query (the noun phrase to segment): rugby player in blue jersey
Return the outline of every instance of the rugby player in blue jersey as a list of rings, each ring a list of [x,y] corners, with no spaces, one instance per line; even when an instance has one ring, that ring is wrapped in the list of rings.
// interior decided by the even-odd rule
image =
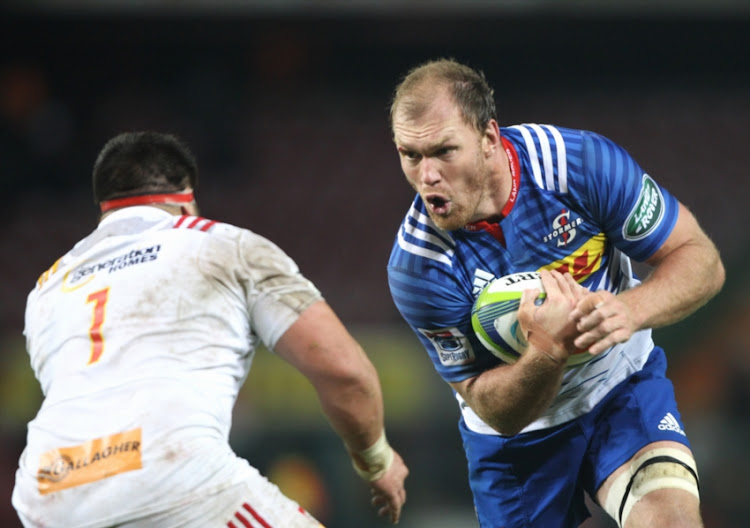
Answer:
[[[697,310],[721,289],[725,273],[719,254],[690,211],[649,175],[622,147],[596,133],[547,125],[528,124],[499,128],[493,93],[482,73],[452,60],[436,60],[410,70],[395,91],[390,114],[393,137],[407,181],[418,192],[398,231],[388,266],[389,283],[395,304],[424,346],[440,375],[453,389],[461,412],[459,424],[468,462],[469,480],[480,525],[484,528],[567,528],[579,526],[590,514],[583,499],[586,492],[622,527],[701,527],[698,472],[669,381],[664,351],[653,343],[650,329],[672,324]],[[549,301],[537,307],[526,293],[518,316],[531,345],[515,364],[503,363],[479,342],[471,329],[470,312],[476,296],[492,277],[539,270]],[[632,261],[645,262],[651,271],[642,282],[633,272]],[[586,350],[593,358],[575,366],[566,364],[570,355]]]

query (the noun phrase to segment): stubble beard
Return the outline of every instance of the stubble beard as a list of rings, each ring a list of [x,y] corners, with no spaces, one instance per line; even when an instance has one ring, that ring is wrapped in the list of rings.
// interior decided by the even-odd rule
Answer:
[[[466,210],[466,208],[452,201],[452,207],[449,213],[445,215],[437,215],[428,209],[428,214],[439,229],[447,231],[453,231],[462,228],[468,223],[468,219],[470,216]]]
[[[483,198],[487,195],[488,191],[487,187],[489,179],[487,168],[481,160],[478,160],[470,177],[467,177],[465,187],[462,191],[462,198],[458,201],[451,201],[451,208],[448,214],[442,215],[435,214],[429,207],[427,208],[428,214],[438,228],[447,231],[452,231],[460,229],[472,222],[480,219],[476,218],[478,208]]]

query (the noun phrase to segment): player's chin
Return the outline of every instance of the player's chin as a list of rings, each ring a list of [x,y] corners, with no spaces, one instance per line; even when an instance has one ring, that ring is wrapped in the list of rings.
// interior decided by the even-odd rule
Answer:
[[[467,223],[463,218],[459,218],[457,215],[449,213],[443,214],[438,214],[431,211],[430,210],[429,215],[438,228],[447,231],[453,231],[464,227]]]

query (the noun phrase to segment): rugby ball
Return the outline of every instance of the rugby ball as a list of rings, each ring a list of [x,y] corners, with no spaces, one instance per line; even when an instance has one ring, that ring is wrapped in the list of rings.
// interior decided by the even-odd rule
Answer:
[[[472,327],[479,341],[494,355],[507,363],[515,363],[528,345],[522,334],[517,316],[523,291],[529,289],[537,289],[541,292],[535,301],[538,305],[543,303],[546,295],[538,272],[515,273],[492,280],[482,289],[473,306],[471,316]],[[572,366],[584,363],[594,357],[584,351],[570,356],[566,365]]]

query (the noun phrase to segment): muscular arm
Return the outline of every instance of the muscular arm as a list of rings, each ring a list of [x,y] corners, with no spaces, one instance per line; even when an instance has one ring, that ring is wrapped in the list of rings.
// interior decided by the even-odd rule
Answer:
[[[302,373],[312,384],[317,394],[324,412],[334,429],[350,449],[357,451],[365,449],[374,444],[383,430],[383,407],[381,390],[376,370],[360,346],[348,332],[335,314],[325,302],[319,301],[307,308],[281,338],[274,349],[276,353]]]
[[[670,235],[661,248],[646,261],[653,269],[641,285],[615,296],[606,291],[593,292],[581,300],[570,316],[578,322],[578,328],[581,334],[575,342],[576,346],[595,354],[630,338],[635,331],[646,328],[654,328],[668,325],[678,321],[691,314],[711,299],[721,288],[725,279],[725,271],[716,247],[700,227],[694,217],[684,205],[680,204],[678,219]]]
[[[577,334],[574,323],[568,316],[575,305],[587,292],[570,275],[544,270],[540,274],[547,296],[546,301],[539,307],[534,302],[538,292],[534,290],[527,290],[522,297],[518,316],[520,325],[529,345],[516,363],[502,366],[483,372],[477,376],[451,384],[480,418],[503,435],[514,435],[540,416],[549,406],[559,392],[567,360],[571,352],[575,351],[572,341]]]
[[[619,296],[630,308],[636,322],[637,329],[661,327],[674,323],[691,314],[711,299],[722,287],[725,277],[725,271],[717,250],[713,243],[703,231],[692,214],[684,205],[680,204],[678,217],[675,227],[665,243],[647,262],[654,269],[639,287],[624,292]]]
[[[361,347],[345,328],[333,311],[324,301],[318,301],[308,307],[281,337],[274,348],[275,352],[302,373],[313,385],[325,414],[333,427],[358,465],[364,465],[359,455],[378,443],[384,433],[384,416],[381,390],[377,372]],[[370,483],[375,493],[373,503],[379,509],[379,515],[389,515],[392,522],[397,522],[406,496],[403,485],[408,472],[399,454],[393,451],[392,463],[380,477]]]
[[[515,435],[530,423],[539,417],[550,404],[559,391],[564,371],[564,365],[554,361],[531,345],[517,362],[511,365],[502,365],[460,382],[449,383],[482,420],[500,433],[507,436]]]

